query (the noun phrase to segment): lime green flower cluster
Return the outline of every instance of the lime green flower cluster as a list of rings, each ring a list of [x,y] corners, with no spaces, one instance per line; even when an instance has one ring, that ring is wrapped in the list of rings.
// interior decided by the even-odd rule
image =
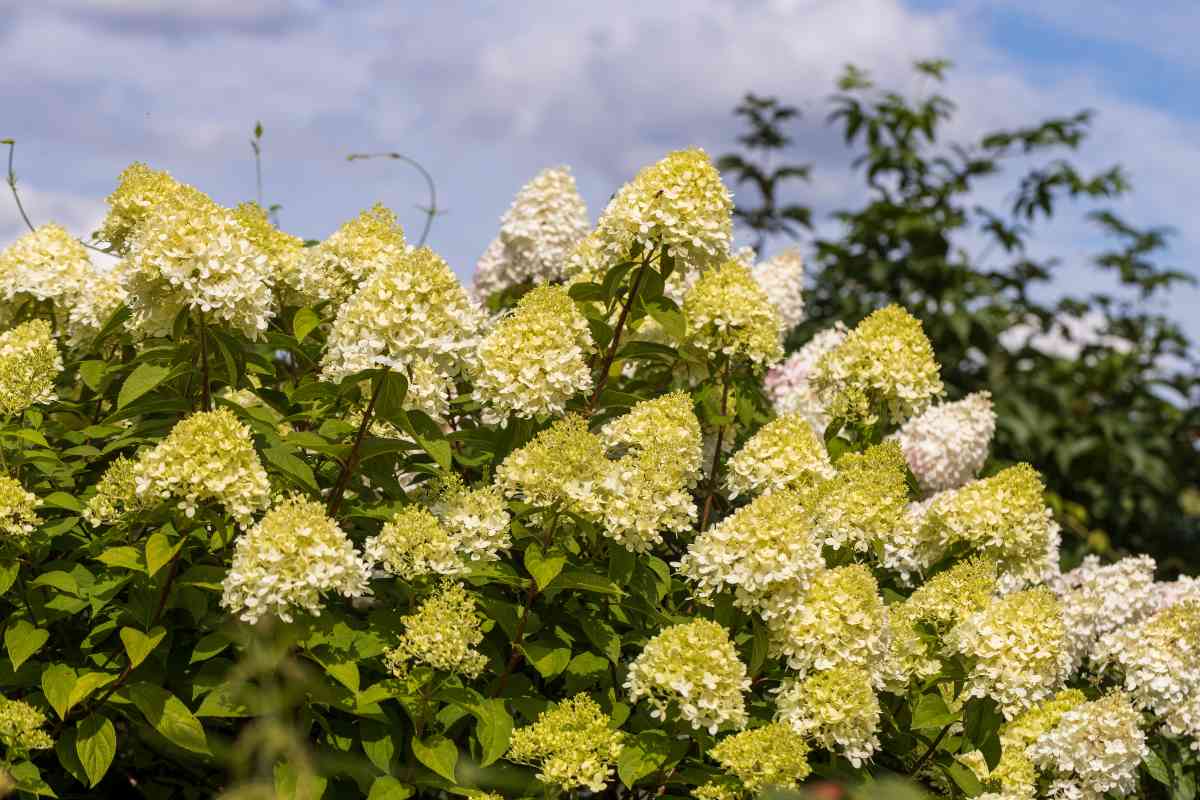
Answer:
[[[461,373],[474,351],[482,316],[446,263],[428,248],[401,253],[382,261],[365,282],[340,308],[329,335],[321,371],[324,379],[334,382],[362,370],[385,367],[404,373],[413,384],[422,375],[412,369],[414,363],[423,360],[435,368],[434,372],[443,382]]]
[[[948,651],[966,656],[970,664],[964,690],[964,697],[990,697],[996,701],[1006,719],[1011,719],[1060,689],[1070,670],[1070,654],[1059,603],[1053,593],[1045,587],[1037,587],[993,600],[987,607],[957,624],[945,637]]]
[[[54,746],[54,741],[48,733],[42,729],[46,722],[46,716],[39,710],[23,701],[10,699],[0,696],[0,743],[4,746],[6,758],[9,762],[28,758],[32,751],[48,749]]]
[[[866,553],[877,540],[886,540],[895,529],[902,527],[908,498],[904,457],[898,443],[886,442],[872,447],[861,453],[846,453],[837,461],[835,477],[818,485],[812,502],[815,536],[826,545],[836,550],[844,549]]]
[[[594,488],[607,462],[602,441],[588,430],[586,420],[577,416],[569,416],[555,422],[526,445],[510,454],[496,470],[496,483],[510,497],[518,498],[532,505],[544,508],[556,507],[584,515],[595,511]]]
[[[698,619],[689,622],[666,627],[646,644],[643,650],[630,666],[625,684],[631,703],[645,697],[652,707],[651,714],[655,719],[665,720],[670,704],[676,705],[680,717],[696,729],[705,728],[713,735],[723,726],[743,727],[748,719],[744,695],[750,684],[745,665],[740,661],[734,644],[725,628],[712,620]]]
[[[176,424],[165,439],[137,460],[133,468],[137,496],[143,503],[155,498],[164,500],[174,497],[179,499],[179,507],[189,518],[194,516],[199,503],[213,501],[222,504],[227,512],[244,527],[248,525],[254,512],[265,508],[271,500],[269,479],[254,447],[249,428],[226,407],[209,412],[196,413]]]
[[[0,334],[0,417],[15,417],[34,405],[51,402],[54,398],[54,383],[63,368],[63,362],[53,335],[50,323],[44,320],[31,320]]]
[[[404,233],[393,212],[379,203],[345,223],[321,243],[304,251],[294,273],[284,275],[290,290],[288,299],[299,305],[312,305],[331,300],[336,307],[344,302],[376,272],[402,259],[407,249]]]
[[[786,678],[776,698],[778,720],[818,746],[833,751],[838,751],[856,767],[869,759],[879,747],[878,732],[881,712],[871,673],[859,667],[843,665],[802,678]]]
[[[783,489],[756,498],[696,537],[675,567],[681,575],[694,582],[696,596],[706,599],[723,590],[733,590],[735,605],[747,611],[758,611],[767,621],[802,604],[813,577],[825,569],[820,542],[813,537],[811,518],[803,512],[804,497],[795,490]]]
[[[137,236],[141,227],[157,209],[204,198],[203,193],[189,185],[178,182],[167,172],[154,170],[141,162],[134,162],[119,174],[117,189],[107,198],[109,210],[96,236],[99,241],[108,243],[111,252],[121,255],[128,255],[132,239]]]
[[[626,414],[605,426],[600,437],[607,450],[621,455],[608,463],[596,487],[595,504],[606,534],[632,552],[646,552],[662,541],[661,531],[687,531],[695,522],[696,508],[690,491],[699,481],[702,455],[702,440],[699,422],[694,413],[690,396],[682,392],[673,392],[658,398],[638,403]]]
[[[16,542],[21,543],[27,540],[41,521],[35,512],[41,501],[38,497],[24,488],[20,482],[7,475],[0,475],[0,532]]]
[[[623,750],[623,735],[612,728],[612,721],[592,698],[581,693],[559,703],[539,715],[533,724],[514,730],[507,756],[511,761],[536,767],[538,780],[566,791],[584,787],[594,792],[601,792],[613,775],[613,769]]]
[[[703,273],[684,297],[683,310],[688,326],[687,341],[711,357],[719,356],[738,361],[745,361],[764,369],[782,358],[783,325],[778,311],[745,265],[732,259]]]
[[[96,493],[86,503],[83,515],[88,522],[96,526],[116,523],[126,515],[146,507],[146,499],[138,496],[136,461],[125,456],[120,456],[109,465],[96,485]]]
[[[363,549],[372,564],[381,562],[388,572],[406,580],[411,580],[428,574],[456,575],[466,571],[466,565],[458,553],[455,542],[448,531],[429,510],[415,505],[403,508],[383,527],[378,535],[368,538]]]
[[[745,792],[754,797],[767,788],[790,788],[810,774],[811,768],[807,759],[809,748],[805,738],[784,723],[774,722],[761,727],[740,732],[723,739],[708,754],[737,778]]]
[[[638,246],[645,252],[651,252],[663,245],[681,265],[681,269],[703,271],[727,259],[732,239],[732,197],[706,153],[697,148],[672,152],[655,164],[643,169],[615,195],[599,219],[596,240],[591,246],[600,250],[607,264],[615,264],[628,258],[633,247]]]
[[[896,422],[922,412],[933,398],[942,394],[943,386],[932,347],[919,321],[902,308],[894,305],[873,312],[855,327],[841,344],[823,355],[815,366],[811,381],[831,417],[872,425],[885,411],[891,421]]]
[[[566,403],[575,396],[591,389],[592,379],[586,356],[593,346],[587,321],[563,287],[546,285],[535,288],[521,298],[513,314],[500,320],[479,345],[473,371],[474,386],[478,397],[491,408],[491,421],[500,421],[512,415],[524,418],[563,413]]]
[[[805,486],[824,478],[832,478],[835,473],[823,442],[800,412],[793,412],[776,418],[761,427],[727,462],[726,484],[732,498],[744,493],[766,493],[789,487],[794,488]]]
[[[469,678],[477,677],[487,665],[487,657],[473,648],[482,641],[481,620],[474,600],[460,583],[445,580],[434,594],[423,601],[416,611],[402,618],[404,630],[398,645],[385,652],[385,663],[390,672],[397,677],[404,678],[408,673],[410,663],[414,660],[439,670],[461,674]]]
[[[822,571],[814,576],[802,601],[769,621],[771,654],[785,658],[789,667],[801,676],[841,666],[851,666],[874,672],[884,665],[888,649],[888,617],[875,579],[868,568],[860,563]]]
[[[267,211],[254,202],[243,202],[232,209],[233,216],[243,227],[248,238],[265,256],[270,272],[274,277],[274,287],[281,305],[303,305],[302,299],[295,289],[299,282],[301,262],[305,254],[304,241],[300,238],[284,232],[271,223]]]
[[[321,504],[300,496],[292,496],[281,501],[256,524],[237,539],[231,566],[223,582],[222,606],[229,609],[246,622],[254,623],[264,616],[273,615],[291,623],[293,610],[299,607],[317,617],[321,612],[321,594],[334,591],[346,597],[359,597],[368,593],[371,565],[359,556],[352,543],[336,522],[327,516]]]

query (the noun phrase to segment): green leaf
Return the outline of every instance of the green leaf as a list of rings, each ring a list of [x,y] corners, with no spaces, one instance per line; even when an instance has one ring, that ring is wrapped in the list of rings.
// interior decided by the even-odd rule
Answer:
[[[973,771],[965,765],[957,761],[953,761],[948,764],[940,765],[942,769],[951,780],[969,797],[973,797],[982,792],[983,786]]]
[[[76,729],[70,729],[62,732],[55,743],[54,749],[60,764],[65,770],[81,784],[87,785],[89,780],[76,751]]]
[[[89,788],[94,787],[101,781],[112,763],[116,750],[116,732],[112,722],[104,715],[92,714],[78,724],[76,731],[76,751],[81,764],[89,779]]]
[[[231,644],[231,639],[219,632],[213,632],[201,638],[194,648],[189,663],[197,663],[214,657]]]
[[[147,567],[147,574],[152,577],[176,555],[183,543],[182,539],[173,546],[166,535],[160,532],[156,532],[148,537],[145,547],[145,560]]]
[[[391,735],[390,726],[370,720],[363,720],[357,724],[362,747],[369,760],[381,771],[388,774],[396,749],[395,742]]]
[[[134,628],[124,627],[119,631],[119,635],[124,645],[129,661],[130,669],[135,668],[141,664],[157,646],[167,634],[162,626],[156,626],[146,634]]]
[[[38,651],[49,640],[49,632],[36,627],[26,620],[19,619],[10,622],[5,631],[4,638],[5,646],[11,662],[13,671],[17,671],[24,662]]]
[[[414,794],[413,788],[391,776],[385,775],[376,778],[372,784],[367,800],[406,800]]]
[[[146,571],[145,559],[139,550],[130,546],[119,546],[107,549],[97,556],[95,559],[109,566],[142,572]]]
[[[51,665],[44,670],[41,676],[41,686],[47,701],[58,715],[60,719],[64,719],[70,706],[70,695],[76,683],[76,674],[74,669],[64,664],[55,663]]]
[[[544,678],[550,679],[561,673],[567,666],[571,658],[571,649],[564,646],[550,646],[538,643],[527,643],[521,646],[527,659]]]
[[[411,409],[395,416],[401,421],[402,426],[433,459],[444,470],[450,470],[452,461],[452,450],[449,443],[440,427],[425,413],[415,409]]]
[[[1142,762],[1145,767],[1148,774],[1156,781],[1168,787],[1172,786],[1172,779],[1170,771],[1160,756],[1154,750],[1148,750]]]
[[[107,363],[101,360],[88,360],[80,363],[78,369],[79,374],[85,385],[94,392],[100,393],[103,387],[102,380],[107,368]]]
[[[96,690],[116,680],[116,675],[100,672],[90,672],[78,676],[70,692],[67,708],[68,711],[86,699]]]
[[[286,446],[276,446],[262,451],[267,460],[303,488],[318,494],[320,490],[311,467]]]
[[[229,684],[220,684],[207,694],[204,698],[196,712],[196,717],[211,718],[243,718],[253,716],[251,709],[239,698],[236,687]]]
[[[621,644],[620,638],[612,627],[605,622],[589,617],[579,620],[579,624],[590,643],[606,656],[614,664],[619,663]]]
[[[767,629],[755,615],[752,619],[753,634],[750,661],[750,675],[756,678],[761,671],[768,655],[769,634]]]
[[[485,767],[495,762],[508,750],[513,724],[502,699],[490,699],[470,707],[477,721],[475,732],[481,748],[480,766]]]
[[[74,576],[64,571],[56,570],[39,575],[29,585],[34,586],[42,586],[54,588],[73,596],[79,596],[79,586]]]
[[[526,568],[533,577],[539,590],[544,591],[549,584],[558,576],[566,562],[566,555],[558,552],[551,554],[544,553],[541,544],[537,542],[531,542],[524,552],[524,563]]]
[[[286,800],[319,800],[324,794],[329,780],[307,769],[302,773],[285,761],[275,764],[273,772],[275,793],[276,797]]]
[[[354,661],[348,661],[337,663],[322,662],[326,673],[353,692],[357,693],[361,685],[358,667]]]
[[[660,298],[647,306],[651,317],[659,324],[670,338],[674,341],[681,341],[686,336],[686,322],[683,315],[668,298]]]
[[[303,307],[296,312],[293,318],[292,327],[294,336],[298,343],[303,341],[310,333],[320,325],[321,319],[319,315],[309,307]]]
[[[404,375],[393,371],[387,371],[375,379],[376,383],[372,390],[376,392],[375,412],[382,418],[389,421],[404,412],[404,402],[408,388],[407,380]]]
[[[55,491],[41,499],[43,505],[67,510],[75,512],[83,512],[83,506],[76,498],[71,495],[61,491]]]
[[[13,780],[18,790],[38,796],[52,797],[58,797],[50,786],[42,779],[40,771],[32,761],[22,761],[14,765],[6,767],[8,774]]]
[[[999,762],[1001,746],[998,732],[1005,721],[994,700],[987,698],[976,698],[967,702],[963,709],[964,741],[981,751],[990,770]]]
[[[210,754],[204,730],[200,722],[180,700],[167,690],[149,683],[138,683],[129,687],[128,692],[131,700],[156,730],[170,741],[183,749],[202,754]]]
[[[570,589],[584,591],[612,596],[621,596],[625,593],[621,588],[606,577],[582,570],[570,569],[559,574],[554,584],[555,589]]]
[[[669,739],[664,732],[651,730],[640,733],[635,739],[627,742],[618,759],[617,771],[621,782],[627,787],[633,788],[637,781],[656,772],[666,763],[671,751]]]
[[[14,583],[19,573],[20,566],[19,562],[15,560],[0,560],[0,595],[7,593]]]
[[[143,363],[136,367],[124,381],[118,395],[117,408],[121,409],[140,397],[151,391],[156,387],[169,375],[171,370],[167,367]]]
[[[957,714],[949,709],[940,694],[930,693],[921,696],[915,709],[913,710],[911,728],[915,730],[930,729],[939,729],[958,718]]]
[[[415,737],[411,740],[412,749],[415,757],[424,765],[437,774],[447,779],[452,783],[456,783],[455,770],[458,757],[458,752],[454,743],[442,736],[435,736],[423,741]]]

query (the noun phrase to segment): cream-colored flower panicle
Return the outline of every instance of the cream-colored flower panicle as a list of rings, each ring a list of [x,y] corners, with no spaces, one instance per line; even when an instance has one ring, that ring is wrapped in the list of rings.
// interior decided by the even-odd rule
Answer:
[[[806,594],[786,612],[781,608],[769,622],[771,655],[785,658],[789,668],[801,676],[842,666],[851,666],[872,672],[876,683],[882,685],[883,677],[881,672],[889,646],[889,620],[875,579],[865,565],[853,564],[820,572],[814,576]]]
[[[1130,624],[1102,636],[1091,653],[1092,660],[1098,667],[1113,671],[1123,680],[1123,687],[1138,706],[1153,713],[1169,736],[1190,738],[1192,750],[1200,751],[1200,618],[1200,598],[1188,598],[1140,622]]]
[[[1089,555],[1079,567],[1058,577],[1051,585],[1060,599],[1074,668],[1082,665],[1101,636],[1128,624],[1141,620],[1156,611],[1156,601],[1154,577],[1155,561],[1148,556],[1129,557],[1108,565],[1101,565],[1097,556]]]
[[[899,306],[891,305],[873,312],[855,327],[842,343],[821,357],[810,378],[830,416],[870,424],[876,421],[879,414],[885,413],[893,423],[923,412],[933,398],[942,394],[943,386],[933,349],[919,321]]]
[[[129,240],[127,256],[119,271],[126,292],[131,315],[128,325],[136,333],[148,336],[168,336],[176,316],[184,310],[203,316],[208,324],[232,326],[251,339],[260,338],[273,314],[272,274],[265,253],[253,244],[247,230],[232,213],[197,191],[175,193],[168,201],[152,207]]]
[[[127,514],[135,512],[145,507],[147,498],[138,497],[136,461],[121,455],[112,462],[96,484],[96,493],[86,503],[83,516],[89,523],[96,526],[113,524],[124,518]]]
[[[778,719],[815,744],[830,751],[839,752],[857,768],[870,759],[879,747],[878,733],[881,710],[870,673],[858,667],[841,666],[829,670],[815,673],[804,679],[786,678],[781,686],[776,701]]]
[[[700,478],[702,446],[700,426],[693,410],[690,396],[682,392],[673,392],[651,400],[639,402],[626,414],[605,426],[600,437],[611,453],[620,453],[619,457],[607,464],[602,478],[595,487],[597,510],[606,534],[631,551],[646,552],[661,541],[661,531],[682,532],[694,525],[696,510],[691,491]]]
[[[1071,661],[1060,605],[1051,591],[1044,586],[1015,593],[992,601],[987,608],[972,615],[955,626],[945,637],[948,651],[966,656],[972,664],[965,685],[965,697],[990,697],[996,701],[1006,719],[1011,719],[1061,688],[1070,671]]]
[[[556,286],[539,286],[522,297],[513,314],[501,320],[480,343],[473,376],[477,393],[499,420],[512,415],[524,418],[563,413],[566,403],[575,396],[591,389],[592,380],[586,357],[592,346],[587,320],[563,288]]]
[[[825,569],[820,543],[813,538],[810,519],[803,509],[804,498],[800,493],[787,489],[758,497],[697,536],[676,567],[681,575],[694,583],[696,596],[706,599],[721,591],[733,591],[735,605],[747,611],[757,611],[768,620],[801,604],[814,576]]]
[[[803,256],[797,248],[789,248],[755,267],[752,273],[778,312],[785,334],[795,328],[804,318],[803,280],[804,276],[804,267]]]
[[[50,323],[43,320],[31,320],[0,334],[0,417],[16,417],[32,406],[52,402],[55,398],[54,383],[63,368],[62,358],[52,333]]]
[[[22,484],[8,475],[0,475],[0,532],[8,541],[20,544],[28,540],[41,520],[35,512],[41,501],[32,493],[26,490]]]
[[[429,574],[450,575],[460,574],[466,570],[466,565],[460,557],[450,533],[429,510],[416,506],[408,506],[400,511],[384,525],[379,534],[367,539],[364,548],[365,555],[373,563],[382,563],[385,570],[408,581]]]
[[[498,552],[508,548],[511,543],[509,532],[511,518],[503,494],[497,486],[491,485],[468,489],[456,478],[447,481],[440,496],[430,509],[448,531],[460,556],[470,561],[490,561],[499,559]]]
[[[872,446],[862,453],[846,453],[837,461],[835,478],[820,484],[814,492],[813,511],[814,535],[826,545],[836,550],[844,549],[867,553],[877,541],[888,539],[892,531],[902,526],[908,499],[903,456],[896,443],[887,442]]]
[[[601,792],[613,776],[614,768],[623,749],[623,735],[613,728],[612,721],[588,695],[580,693],[559,703],[539,715],[533,724],[513,730],[507,760],[537,768],[537,778],[544,783],[553,785],[567,792],[583,787],[595,792]]]
[[[249,524],[253,513],[266,507],[270,500],[270,486],[267,474],[255,450],[249,429],[228,408],[219,408],[213,411],[197,413],[176,424],[162,442],[139,458],[133,467],[137,496],[141,500],[178,498],[180,508],[189,517],[194,516],[198,505],[209,501],[219,503],[244,527]]]
[[[812,773],[807,759],[809,748],[806,740],[791,727],[780,722],[773,722],[761,727],[743,731],[723,738],[708,754],[740,782],[744,790],[755,796],[767,788],[791,788]]]
[[[294,283],[290,285],[297,304],[314,305],[328,300],[339,306],[376,272],[402,259],[407,249],[404,234],[393,212],[379,203],[345,223],[321,243],[305,250],[298,264]]]
[[[764,369],[782,358],[782,322],[778,312],[746,266],[738,261],[730,260],[702,274],[684,298],[683,311],[687,321],[689,342],[711,356],[722,355],[730,359],[745,361]]]
[[[631,665],[624,685],[633,703],[645,697],[652,707],[651,716],[662,721],[673,707],[682,719],[696,729],[704,728],[714,735],[723,725],[739,729],[747,722],[744,692],[751,686],[745,665],[741,662],[726,628],[710,620],[698,619],[668,627],[652,638]]]
[[[1057,528],[1043,499],[1044,487],[1040,476],[1029,464],[1018,464],[988,478],[972,482],[959,489],[942,493],[934,497],[923,520],[920,536],[935,549],[944,549],[960,543],[972,550],[995,560],[1003,572],[1041,579],[1047,552],[1056,544]]]
[[[150,216],[160,209],[199,199],[204,195],[192,186],[178,182],[167,172],[154,170],[141,162],[135,162],[120,173],[117,188],[106,200],[110,210],[95,237],[100,241],[108,243],[110,251],[120,255],[128,255],[130,243]]]
[[[570,253],[588,232],[589,224],[586,205],[577,190],[575,182],[568,167],[545,168],[520,190],[501,219],[499,235],[480,260],[475,277],[475,289],[481,300],[496,291],[529,282],[535,284],[558,281],[564,279]]]
[[[23,701],[0,696],[0,744],[3,748],[7,760],[18,761],[30,758],[31,751],[48,749],[54,747],[54,740],[43,728],[47,721],[46,716],[36,708]]]
[[[996,423],[990,392],[976,392],[959,401],[932,406],[922,414],[907,421],[897,435],[908,463],[921,488],[927,492],[938,492],[959,487],[975,479],[987,458]]]
[[[388,258],[340,309],[332,326],[323,363],[322,378],[335,382],[362,370],[385,367],[402,372],[412,380],[414,364],[422,360],[440,374],[451,377],[459,375],[477,345],[477,331],[482,319],[481,311],[473,304],[447,264],[427,247]]]
[[[369,593],[370,564],[359,555],[344,531],[325,512],[321,504],[298,495],[282,501],[237,539],[231,566],[223,583],[222,606],[237,614],[243,621],[254,623],[264,616],[276,616],[287,622],[292,621],[294,610],[301,609],[317,617],[321,614],[322,594],[335,592],[345,597],[359,597]]]
[[[72,310],[81,305],[76,317],[83,317],[94,300],[86,292],[91,276],[96,272],[83,245],[62,227],[55,224],[46,224],[22,236],[0,253],[0,324],[6,324],[22,305],[28,304],[38,311],[38,304],[51,304],[55,320],[61,325],[72,328],[67,338],[76,339],[84,333],[70,325]]]
[[[267,211],[254,202],[244,202],[231,209],[233,215],[243,227],[249,240],[265,255],[268,268],[273,280],[275,291],[282,305],[302,305],[305,298],[299,295],[300,265],[305,253],[304,243],[302,239],[282,231],[272,224]]]
[[[423,601],[416,611],[402,618],[404,630],[398,645],[385,652],[385,663],[390,672],[397,677],[406,676],[413,661],[447,672],[458,673],[472,679],[480,674],[488,663],[486,657],[474,648],[484,639],[480,627],[482,621],[474,600],[460,583],[445,580],[434,594]]]
[[[823,435],[829,421],[824,404],[811,382],[813,370],[824,354],[834,349],[844,341],[849,332],[840,321],[833,326],[818,332],[799,349],[769,370],[764,377],[764,387],[776,413],[782,416],[797,412],[807,421],[818,435]]]
[[[835,473],[823,442],[801,413],[791,413],[779,417],[762,426],[728,462],[726,484],[732,498],[744,493],[767,493],[781,489],[808,486],[822,479],[833,477]]]
[[[611,265],[627,259],[636,244],[646,253],[665,245],[670,255],[681,263],[680,268],[702,271],[727,260],[732,240],[732,197],[706,153],[700,148],[672,152],[657,163],[643,169],[613,197],[598,221],[595,245],[605,256],[604,261]]]
[[[592,514],[596,512],[595,488],[608,464],[602,440],[587,429],[587,422],[578,416],[569,416],[555,422],[526,445],[508,455],[496,470],[496,484],[509,496],[542,508],[556,507],[582,514]]]
[[[1141,726],[1141,715],[1122,692],[1113,692],[1097,700],[1080,704],[1065,712],[1054,727],[1040,737],[1027,751],[1028,757],[1040,768],[1052,776],[1051,796],[1098,800],[1113,796],[1128,796],[1136,791],[1138,783],[1138,766],[1149,753]]]

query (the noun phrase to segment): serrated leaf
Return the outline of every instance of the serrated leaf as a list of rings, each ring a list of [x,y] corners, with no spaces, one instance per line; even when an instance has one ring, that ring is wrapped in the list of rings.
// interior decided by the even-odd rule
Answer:
[[[152,577],[175,556],[183,543],[182,539],[173,546],[165,534],[157,532],[148,536],[145,547],[145,560],[147,574]]]
[[[116,750],[116,732],[112,722],[104,715],[92,714],[78,724],[76,731],[76,751],[80,762],[89,780],[89,788],[94,787],[101,781],[112,763]]]
[[[414,791],[412,787],[391,776],[386,775],[375,778],[366,800],[406,800],[413,795]]]
[[[524,555],[524,564],[526,568],[533,577],[539,590],[544,591],[549,584],[558,576],[566,562],[566,555],[558,552],[545,553],[540,543],[532,541],[526,549]]]
[[[413,752],[418,761],[437,774],[447,779],[452,783],[456,783],[455,770],[459,753],[454,743],[442,736],[434,736],[423,741],[413,736],[411,743]]]
[[[183,749],[202,754],[210,754],[204,729],[200,722],[180,700],[167,690],[149,683],[139,683],[129,687],[128,692],[130,698],[154,728],[167,739]]]
[[[67,665],[55,663],[45,668],[41,676],[41,687],[47,701],[61,719],[65,718],[67,711],[70,706],[70,694],[76,682],[76,675],[75,670]]]
[[[480,766],[484,768],[499,759],[508,750],[513,724],[512,718],[508,713],[503,700],[499,699],[490,699],[472,706],[471,710],[477,721],[475,733],[481,747]]]
[[[124,645],[129,661],[130,669],[135,668],[141,664],[165,637],[166,631],[161,625],[156,627],[145,633],[134,628],[124,627],[119,631],[119,635]]]
[[[118,394],[117,408],[121,409],[156,388],[170,373],[170,368],[146,363],[142,363],[136,367],[124,381]]]
[[[18,619],[9,623],[5,630],[4,638],[5,646],[11,662],[13,671],[17,671],[24,662],[41,649],[49,639],[49,632],[36,627],[26,620]]]
[[[538,643],[528,643],[521,646],[527,659],[544,678],[551,679],[564,671],[571,658],[571,649],[564,646],[550,646]]]
[[[321,321],[320,316],[310,308],[304,307],[296,311],[293,318],[292,327],[294,336],[298,343],[303,341],[310,333],[320,325]]]

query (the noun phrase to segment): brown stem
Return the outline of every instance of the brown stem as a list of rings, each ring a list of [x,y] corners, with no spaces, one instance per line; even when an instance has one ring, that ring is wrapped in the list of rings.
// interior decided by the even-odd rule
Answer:
[[[718,473],[720,457],[723,446],[726,424],[722,423],[718,428],[714,451],[710,469],[710,480],[700,525],[700,532],[704,532],[708,525],[718,484]],[[723,389],[721,405],[721,417],[727,416],[728,411],[728,398],[730,386],[730,361],[726,360],[723,378]]]
[[[209,381],[209,367],[207,347],[207,328],[204,314],[201,310],[198,315],[199,321],[200,354],[201,364],[201,400],[202,410],[206,412],[212,411]]]
[[[936,750],[938,746],[954,724],[954,722],[950,722],[944,726],[930,745],[928,749],[916,763],[913,768],[910,774],[914,776],[918,775],[920,770]]]
[[[503,690],[509,677],[519,665],[523,657],[521,646],[523,641],[531,607],[538,594],[536,580],[531,578],[531,584],[527,592],[524,607],[515,633],[509,658],[504,669],[490,695],[493,698],[498,696]]]
[[[590,416],[594,411],[600,395],[607,381],[610,369],[620,342],[620,338],[628,316],[637,295],[644,273],[648,266],[648,257],[642,263],[634,277],[627,299],[623,306],[619,316],[595,386],[594,392],[587,407],[586,415]]]
[[[350,452],[347,457],[333,489],[327,507],[327,514],[332,517],[336,515],[339,509],[346,489],[353,471],[357,465],[361,445],[372,419],[376,403],[383,387],[384,381],[381,376],[374,384],[368,405],[365,411]]]

